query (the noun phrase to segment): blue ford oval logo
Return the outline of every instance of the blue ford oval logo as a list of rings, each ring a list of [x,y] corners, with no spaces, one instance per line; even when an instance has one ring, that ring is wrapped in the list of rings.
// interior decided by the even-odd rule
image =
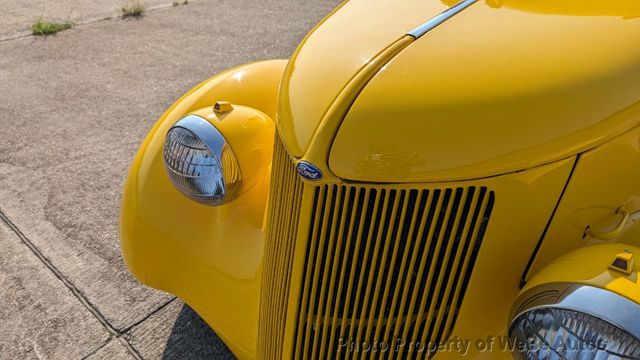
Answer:
[[[323,175],[320,169],[319,169],[314,165],[308,162],[304,161],[300,161],[297,165],[297,171],[299,175],[308,180],[314,181],[321,179]]]

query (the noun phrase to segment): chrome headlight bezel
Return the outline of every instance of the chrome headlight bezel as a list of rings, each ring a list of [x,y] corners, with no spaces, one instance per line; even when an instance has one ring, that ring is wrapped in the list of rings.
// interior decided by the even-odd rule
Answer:
[[[191,200],[207,205],[214,206],[221,205],[233,199],[241,184],[242,178],[239,164],[236,157],[224,136],[215,126],[205,119],[196,115],[187,115],[179,120],[168,130],[163,149],[163,158],[166,172],[174,187]],[[199,140],[199,145],[180,143],[190,136],[193,143]]]
[[[509,335],[516,345],[515,359],[546,359],[544,348],[553,349],[554,344],[541,344],[540,334],[531,334],[527,337],[520,329],[523,321],[527,321],[533,316],[544,316],[554,312],[560,312],[569,317],[573,316],[576,324],[581,318],[610,331],[617,334],[608,334],[596,333],[596,337],[604,338],[617,335],[626,336],[633,341],[634,355],[640,352],[640,305],[613,292],[592,286],[567,283],[553,283],[533,288],[523,294],[516,303],[509,326]],[[576,354],[568,358],[583,359],[592,359],[586,356],[589,351],[610,351],[603,342],[581,338],[582,344],[575,344],[570,337],[579,337],[581,334],[572,334],[568,332],[562,340],[563,351],[570,351],[575,352],[580,349],[584,349],[583,355]],[[539,326],[538,331],[551,331],[551,329],[545,329]],[[539,351],[538,353],[525,350],[532,348]],[[559,337],[563,335],[550,334]],[[576,345],[576,350],[570,347]],[[539,339],[532,339],[534,335]]]

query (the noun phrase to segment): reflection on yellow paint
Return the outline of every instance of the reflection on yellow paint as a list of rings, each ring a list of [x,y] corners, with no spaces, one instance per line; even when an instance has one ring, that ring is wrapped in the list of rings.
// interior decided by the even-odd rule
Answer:
[[[640,17],[640,2],[633,0],[618,0],[614,1],[586,0],[561,1],[555,0],[538,0],[534,1],[526,0],[487,0],[483,3],[492,8],[501,9],[508,9],[529,12],[539,14],[577,16],[614,16],[626,18],[633,18]],[[442,2],[448,6],[452,6],[459,2],[459,0],[442,0]]]

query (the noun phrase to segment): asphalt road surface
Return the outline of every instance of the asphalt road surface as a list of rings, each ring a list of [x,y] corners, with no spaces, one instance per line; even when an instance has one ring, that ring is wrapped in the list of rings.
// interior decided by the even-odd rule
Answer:
[[[201,0],[174,7],[170,1],[150,0],[144,18],[124,20],[116,17],[120,1],[77,0],[7,0],[0,15],[0,359],[143,359],[233,358],[226,347],[192,310],[168,294],[141,286],[128,274],[120,255],[118,240],[118,217],[121,188],[129,165],[142,139],[163,111],[186,90],[225,68],[258,60],[289,57],[306,32],[340,2],[295,0]],[[75,22],[79,26],[47,38],[29,36],[30,24],[39,18]]]

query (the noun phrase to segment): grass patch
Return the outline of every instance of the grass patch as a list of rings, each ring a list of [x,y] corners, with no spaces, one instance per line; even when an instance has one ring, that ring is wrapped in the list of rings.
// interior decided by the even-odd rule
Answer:
[[[189,1],[187,0],[183,0],[185,1],[173,1],[172,3],[173,7],[176,7],[182,5],[188,5]]]
[[[143,16],[145,10],[143,4],[139,1],[132,1],[122,6],[121,10],[122,14],[122,18],[135,17],[139,17]]]
[[[73,27],[73,23],[61,23],[44,21],[40,19],[32,25],[32,34],[36,36],[43,36],[50,35],[69,29]]]

